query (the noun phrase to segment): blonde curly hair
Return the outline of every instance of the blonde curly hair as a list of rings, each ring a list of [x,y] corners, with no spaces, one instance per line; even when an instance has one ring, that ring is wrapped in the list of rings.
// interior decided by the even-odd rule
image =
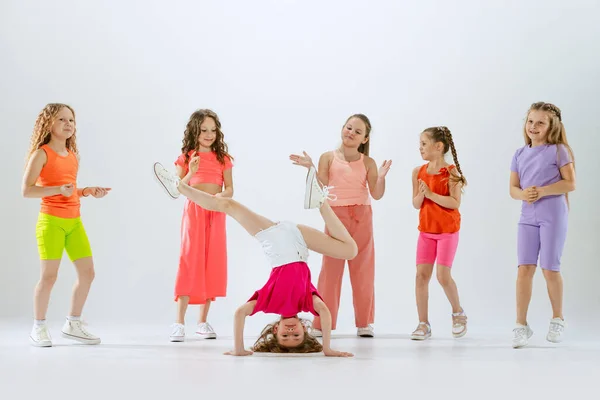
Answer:
[[[298,346],[290,347],[282,346],[278,341],[273,328],[280,322],[278,321],[267,325],[262,331],[260,336],[256,341],[252,348],[253,352],[276,353],[318,353],[323,351],[323,347],[317,339],[309,333],[310,329],[307,325],[307,321],[301,320],[301,321],[307,328],[304,335],[304,340]]]
[[[51,130],[57,115],[61,109],[67,107],[72,113],[75,121],[75,113],[72,107],[68,105],[60,103],[50,103],[45,106],[39,114],[36,120],[30,142],[30,147],[26,159],[29,160],[33,153],[44,145],[49,143],[51,138]],[[66,142],[66,147],[78,156],[78,151],[76,143],[76,125],[74,122],[74,130],[73,134]]]

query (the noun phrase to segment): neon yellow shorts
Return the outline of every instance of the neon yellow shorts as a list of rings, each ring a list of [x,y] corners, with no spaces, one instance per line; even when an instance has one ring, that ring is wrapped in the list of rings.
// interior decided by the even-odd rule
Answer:
[[[42,213],[40,213],[38,219],[36,227],[36,234],[40,259],[47,260],[61,259],[65,249],[71,261],[75,261],[82,258],[92,256],[91,247],[85,230],[82,222],[80,218],[62,218]]]

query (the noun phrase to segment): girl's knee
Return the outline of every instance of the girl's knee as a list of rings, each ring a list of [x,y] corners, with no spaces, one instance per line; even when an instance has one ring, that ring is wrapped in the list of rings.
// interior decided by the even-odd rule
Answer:
[[[431,272],[421,271],[417,271],[416,278],[417,282],[420,283],[427,284],[431,280],[432,274]]]
[[[533,278],[537,266],[535,265],[520,265],[518,269],[518,273],[519,277],[524,278]]]
[[[552,270],[546,269],[542,269],[545,279],[549,281],[553,281],[561,279],[561,275],[559,271]]]
[[[57,279],[57,273],[44,273],[41,277],[39,283],[39,285],[46,287],[52,287],[55,283]]]
[[[443,266],[438,265],[437,270],[437,279],[440,284],[440,285],[444,287],[448,285],[452,282],[451,271],[449,267]]]

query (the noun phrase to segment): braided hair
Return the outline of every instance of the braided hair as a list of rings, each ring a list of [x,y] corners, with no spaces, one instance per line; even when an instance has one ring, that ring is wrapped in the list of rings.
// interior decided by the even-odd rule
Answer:
[[[467,186],[467,180],[463,174],[458,160],[456,148],[450,130],[445,126],[441,126],[437,127],[426,128],[424,132],[429,134],[434,143],[441,142],[444,146],[443,154],[446,154],[450,150],[457,170],[460,176],[453,175],[455,174],[450,174],[450,180],[455,183],[459,183],[463,186]]]

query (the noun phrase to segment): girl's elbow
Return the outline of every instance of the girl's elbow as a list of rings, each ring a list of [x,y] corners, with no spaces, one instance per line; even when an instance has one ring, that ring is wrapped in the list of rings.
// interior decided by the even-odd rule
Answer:
[[[571,191],[575,191],[576,189],[576,185],[575,181],[570,181],[569,189],[570,193]]]

